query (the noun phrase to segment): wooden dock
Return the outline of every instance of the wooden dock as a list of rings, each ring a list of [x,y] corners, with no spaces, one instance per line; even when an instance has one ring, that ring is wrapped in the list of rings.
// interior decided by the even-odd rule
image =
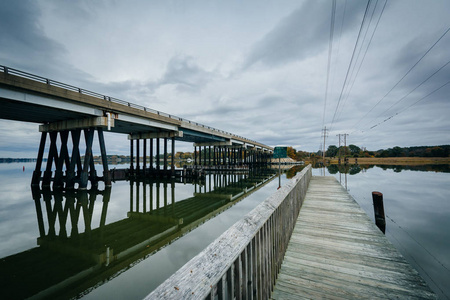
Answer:
[[[317,177],[312,177],[307,193],[288,246],[271,298],[276,299],[317,299],[321,298],[334,299],[357,299],[366,298],[389,299],[436,299],[437,297],[429,288],[415,269],[410,266],[402,256],[375,225],[372,221],[334,177]]]

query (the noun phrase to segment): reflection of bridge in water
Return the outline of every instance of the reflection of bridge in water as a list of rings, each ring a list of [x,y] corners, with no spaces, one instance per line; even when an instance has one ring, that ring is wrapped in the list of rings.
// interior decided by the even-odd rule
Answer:
[[[33,188],[32,193],[36,209],[39,230],[38,247],[3,258],[0,262],[2,293],[8,299],[60,297],[73,297],[113,278],[141,260],[230,207],[274,177],[272,170],[264,173],[231,174],[223,175],[217,174],[208,176],[204,181],[195,183],[195,191],[193,196],[180,201],[175,201],[175,181],[130,181],[130,204],[127,218],[108,224],[106,222],[111,193],[111,187],[99,190],[52,191],[48,189]],[[98,227],[93,223],[93,219],[100,219]],[[101,203],[101,211],[93,208]]]

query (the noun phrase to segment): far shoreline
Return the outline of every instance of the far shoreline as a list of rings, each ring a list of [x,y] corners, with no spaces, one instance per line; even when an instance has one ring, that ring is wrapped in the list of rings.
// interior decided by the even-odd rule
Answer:
[[[450,164],[450,157],[386,157],[382,158],[376,157],[361,157],[355,158],[351,157],[353,158],[348,158],[348,164],[363,164],[386,165],[419,165],[442,164]],[[325,157],[326,164],[338,164],[338,158],[334,157],[333,158]],[[305,159],[304,164],[313,163],[313,160]],[[319,160],[315,160],[316,163],[322,161],[322,159],[317,159]],[[343,158],[340,163],[344,163]]]

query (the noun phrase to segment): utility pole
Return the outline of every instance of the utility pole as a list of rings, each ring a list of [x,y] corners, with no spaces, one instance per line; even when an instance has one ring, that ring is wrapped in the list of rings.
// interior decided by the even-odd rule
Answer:
[[[325,156],[326,148],[325,143],[326,145],[325,141],[326,143],[327,132],[328,130],[326,129],[326,125],[322,131],[323,131],[323,137],[324,141],[323,146],[323,163],[325,166]]]
[[[337,134],[337,135],[339,138],[339,165],[341,162],[341,137],[345,138],[344,139],[344,156],[345,156],[346,140],[346,136],[350,135],[345,133],[343,134]],[[345,161],[345,158],[344,159]]]
[[[350,134],[343,134],[344,136],[344,152],[346,149],[346,137]],[[344,158],[344,162],[346,162],[346,158]],[[344,154],[345,156],[345,151]]]
[[[337,134],[336,136],[338,136],[339,140],[339,149],[338,147],[339,157],[338,162],[340,165],[341,161],[341,134]]]

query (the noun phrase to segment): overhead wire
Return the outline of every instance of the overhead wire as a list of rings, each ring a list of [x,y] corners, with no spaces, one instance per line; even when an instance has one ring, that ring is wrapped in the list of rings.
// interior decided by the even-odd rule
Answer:
[[[342,32],[345,18],[346,14],[347,2],[347,0],[345,0],[342,15],[340,29],[339,33],[337,49],[335,55],[334,54],[336,65],[337,63],[336,59],[340,56],[339,55],[341,40]],[[334,85],[334,82],[336,77],[334,76],[337,68],[335,67],[332,75],[333,81],[331,85],[331,92]]]
[[[443,88],[449,84],[450,84],[450,80],[444,84],[434,90],[425,96],[421,98],[404,109],[400,111],[380,122],[374,125],[367,130],[370,130],[390,120],[401,113],[420,102],[427,98],[436,92]]]
[[[328,54],[327,75],[326,80],[325,97],[323,115],[322,129],[324,127],[325,121],[326,107],[328,95],[329,80],[330,74],[331,61],[333,44],[334,28],[335,19],[336,5],[336,0],[332,0],[332,11],[330,23],[330,27],[329,48]]]
[[[371,36],[366,48],[363,56],[353,81],[351,85],[349,90],[348,90],[346,98],[345,98],[340,111],[337,116],[336,120],[339,120],[340,116],[347,101],[350,95],[352,90],[360,71],[366,56],[371,44],[376,31],[380,22],[382,16],[385,10],[386,5],[388,0],[385,0],[385,2],[378,17],[378,19]],[[369,25],[366,32],[367,33],[378,3],[378,1],[377,1],[374,8],[372,12],[371,21],[370,19]]]
[[[432,74],[429,76],[418,85],[405,95],[395,102],[387,109],[383,112],[378,115],[377,118],[385,114],[390,110],[396,105],[403,101],[405,99],[416,90],[430,79],[445,67],[449,64],[450,64],[450,60],[449,60]]]
[[[340,94],[331,123],[330,130],[332,129],[338,108],[343,95],[344,89],[346,85],[350,71],[354,58],[356,50],[360,40],[362,30],[365,22],[366,22],[368,10],[371,2],[371,0],[368,0],[363,18],[359,31],[355,45],[348,68],[346,74],[345,78]]]
[[[423,59],[439,42],[450,30],[450,26],[438,39],[438,40],[434,42],[432,46],[421,56],[419,60],[415,63],[411,67],[397,82],[377,103],[362,117],[353,125],[353,128],[356,128],[359,123],[368,115],[372,112],[375,107],[376,107],[391,93],[403,80]]]

